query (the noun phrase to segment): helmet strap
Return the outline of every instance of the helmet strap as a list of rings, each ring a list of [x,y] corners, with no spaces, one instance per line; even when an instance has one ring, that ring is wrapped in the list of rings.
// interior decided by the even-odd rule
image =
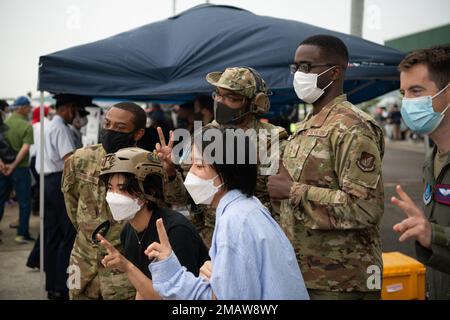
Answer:
[[[157,198],[152,195],[149,195],[145,193],[143,185],[143,181],[142,180],[138,180],[138,184],[140,189],[142,193],[141,199],[144,199],[149,200],[155,203],[159,206],[161,206],[163,205],[163,201],[162,200]]]

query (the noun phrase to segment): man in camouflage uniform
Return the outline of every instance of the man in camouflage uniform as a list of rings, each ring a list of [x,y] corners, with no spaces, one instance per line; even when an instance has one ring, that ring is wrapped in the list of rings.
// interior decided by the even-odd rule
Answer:
[[[107,253],[105,249],[92,241],[92,236],[97,227],[106,221],[110,221],[110,228],[105,237],[110,243],[120,250],[120,234],[124,224],[113,221],[106,199],[107,186],[99,179],[102,160],[106,153],[112,153],[122,148],[135,146],[137,141],[143,136],[146,122],[146,115],[142,108],[133,103],[119,103],[112,106],[106,115],[102,133],[102,144],[79,149],[66,161],[63,176],[62,188],[69,217],[77,230],[77,234],[71,256],[69,266],[73,274],[69,275],[70,299],[135,299],[135,288],[129,283],[126,274],[103,268],[101,261]],[[186,191],[180,187],[183,181],[180,174],[170,177],[167,195],[167,202],[183,201],[186,197]]]
[[[299,264],[312,299],[379,299],[381,288],[369,282],[370,270],[375,266],[380,284],[382,271],[381,244],[378,224],[383,213],[384,199],[381,166],[384,149],[383,133],[375,120],[348,102],[343,92],[344,75],[348,60],[348,53],[343,41],[331,36],[315,36],[305,40],[298,48],[295,55],[295,64],[290,69],[295,72],[294,87],[300,99],[313,104],[313,112],[297,125],[297,130],[289,139],[283,154],[283,161],[278,174],[269,178],[269,193],[273,199],[282,200],[280,223],[295,248]],[[314,81],[313,86],[305,85],[311,75]]]
[[[256,116],[264,114],[268,112],[270,104],[267,94],[268,89],[265,82],[261,77],[254,69],[247,67],[231,67],[222,72],[215,72],[209,73],[206,77],[207,81],[216,87],[216,91],[213,94],[214,102],[215,120],[207,126],[216,127],[221,125],[230,124],[244,130],[253,129],[258,133],[263,132],[260,130],[266,130],[267,136],[261,137],[267,139],[267,146],[268,154],[270,151],[271,139],[275,136],[279,141],[279,147],[282,148],[283,144],[288,135],[285,129],[268,123],[264,123],[259,121]],[[210,248],[213,231],[215,224],[215,210],[201,205],[196,207],[196,211],[194,215],[193,221],[199,230],[206,245]],[[261,165],[258,169],[258,176],[255,196],[268,208],[275,220],[279,221],[279,214],[277,208],[277,202],[272,203],[267,190],[267,183],[268,175],[261,171]],[[271,134],[272,129],[278,134],[273,137]]]

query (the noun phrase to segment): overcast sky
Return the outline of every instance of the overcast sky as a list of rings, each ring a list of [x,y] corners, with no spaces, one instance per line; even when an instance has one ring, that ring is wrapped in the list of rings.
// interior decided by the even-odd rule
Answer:
[[[94,41],[149,23],[171,17],[173,12],[172,0],[16,0],[0,0],[0,97],[13,97],[24,94],[28,91],[36,93],[38,65],[39,56],[47,54],[73,46]],[[450,0],[366,0],[363,33],[364,38],[382,44],[387,40],[450,23]],[[350,10],[351,0],[227,0],[219,1],[211,0],[213,4],[225,4],[241,7],[258,14],[300,21],[340,32],[349,33],[350,27]],[[176,12],[178,13],[206,1],[186,0],[176,0]]]

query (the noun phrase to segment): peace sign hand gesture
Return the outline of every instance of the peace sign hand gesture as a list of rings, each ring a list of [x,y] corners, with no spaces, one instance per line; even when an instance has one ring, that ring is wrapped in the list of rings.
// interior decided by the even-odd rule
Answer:
[[[399,241],[402,242],[408,239],[412,238],[418,241],[424,248],[431,248],[432,232],[432,228],[430,223],[420,208],[418,208],[412,200],[402,188],[400,185],[397,185],[396,190],[400,198],[392,197],[390,202],[402,210],[408,218],[393,226],[393,230],[401,234]]]
[[[166,144],[165,138],[161,127],[157,127],[157,131],[159,136],[160,142],[155,145],[155,150],[162,163],[164,171],[165,170],[170,178],[173,178],[176,174],[176,169],[174,164],[171,159],[174,141],[173,138],[173,131],[171,130],[169,134],[169,142],[170,143]]]
[[[160,242],[154,242],[148,246],[148,247],[145,251],[145,253],[148,257],[151,260],[155,259],[159,261],[163,260],[167,258],[172,254],[172,250],[163,222],[160,217],[156,222],[157,230]]]

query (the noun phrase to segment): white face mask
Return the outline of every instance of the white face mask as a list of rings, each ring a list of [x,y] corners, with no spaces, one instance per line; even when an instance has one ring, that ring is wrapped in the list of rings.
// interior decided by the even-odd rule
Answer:
[[[133,199],[124,195],[112,192],[107,192],[106,200],[109,206],[114,220],[119,221],[127,221],[133,219],[138,211],[143,207],[140,204],[139,206],[138,199]]]
[[[307,103],[313,103],[321,97],[325,91],[334,81],[332,81],[326,86],[322,89],[317,87],[317,83],[318,77],[322,75],[335,67],[335,66],[330,67],[330,68],[319,74],[309,73],[304,73],[299,71],[295,72],[294,77],[293,83],[294,89],[299,99],[300,99]]]
[[[210,205],[215,195],[223,184],[218,186],[214,186],[214,180],[218,175],[211,179],[203,179],[190,172],[189,172],[186,177],[184,184],[187,190],[196,204],[201,204]]]

